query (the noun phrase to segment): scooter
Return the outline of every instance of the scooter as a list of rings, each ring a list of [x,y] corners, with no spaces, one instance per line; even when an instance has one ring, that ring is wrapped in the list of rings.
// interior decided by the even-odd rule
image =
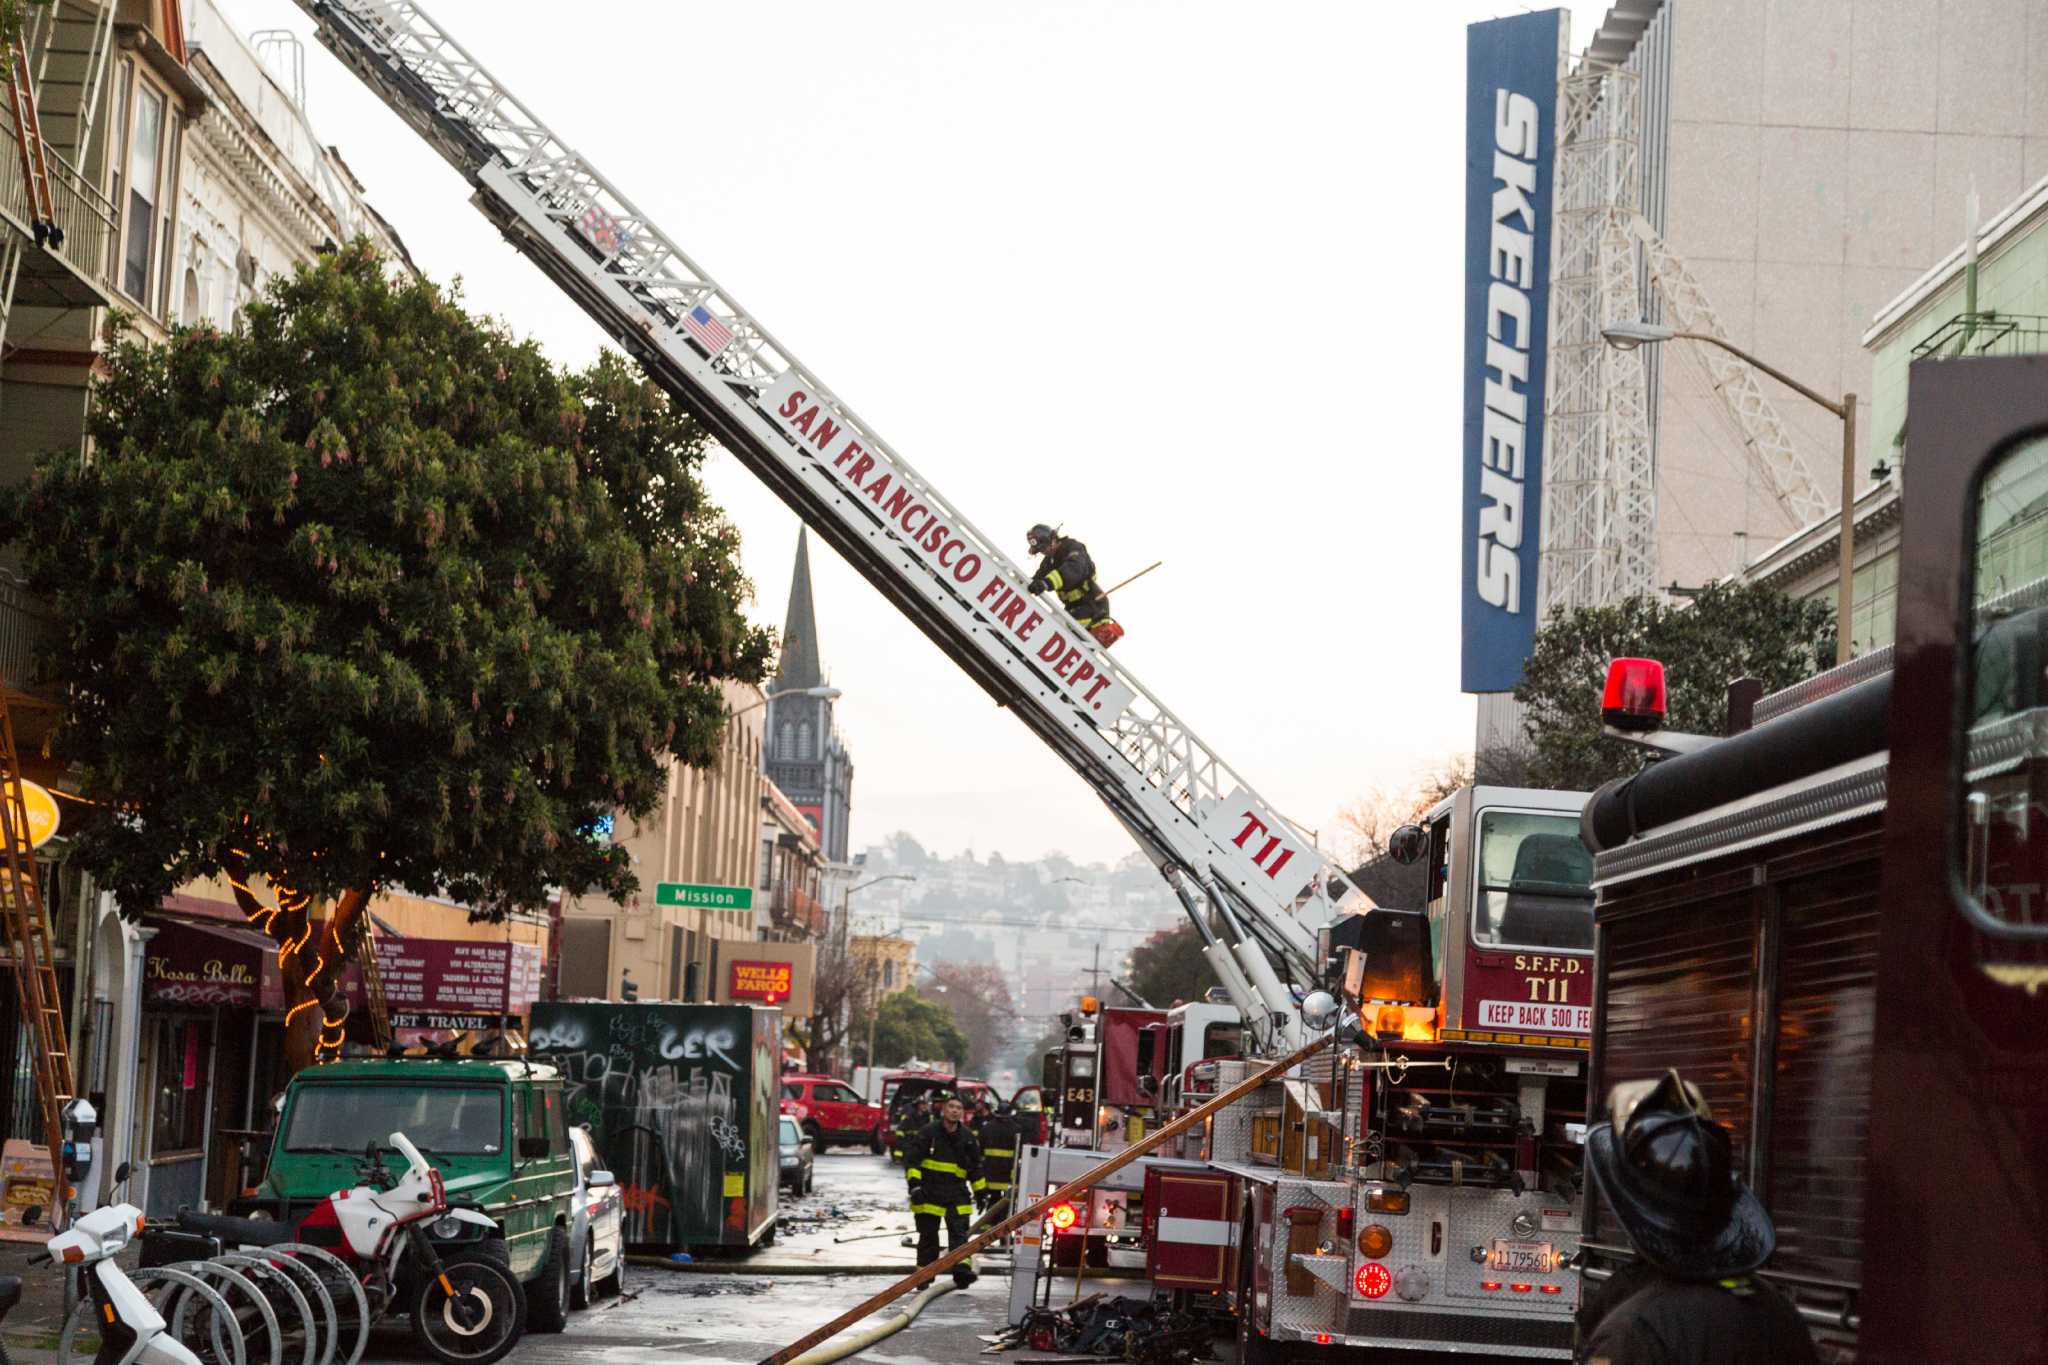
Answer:
[[[407,1312],[416,1338],[443,1365],[491,1365],[509,1352],[519,1339],[525,1312],[524,1291],[509,1270],[495,1261],[461,1253],[461,1246],[480,1250],[497,1225],[479,1210],[449,1207],[442,1176],[402,1133],[392,1133],[387,1149],[370,1142],[358,1167],[358,1183],[322,1199],[297,1225],[266,1219],[248,1219],[182,1211],[178,1216],[179,1232],[213,1240],[216,1254],[221,1245],[249,1249],[299,1242],[330,1248],[358,1274],[373,1320],[400,1308]],[[394,1177],[381,1161],[381,1151],[397,1151],[407,1162],[403,1173]],[[449,1244],[447,1257],[437,1242]],[[179,1235],[165,1232],[166,1243]]]
[[[199,1358],[167,1329],[167,1323],[142,1290],[131,1281],[114,1258],[143,1230],[144,1217],[137,1207],[126,1203],[103,1206],[79,1217],[70,1228],[50,1239],[45,1250],[53,1263],[79,1266],[99,1319],[100,1346],[93,1365],[200,1365]],[[130,1167],[124,1162],[113,1174],[116,1189],[127,1180]],[[18,1280],[13,1293],[19,1298]]]

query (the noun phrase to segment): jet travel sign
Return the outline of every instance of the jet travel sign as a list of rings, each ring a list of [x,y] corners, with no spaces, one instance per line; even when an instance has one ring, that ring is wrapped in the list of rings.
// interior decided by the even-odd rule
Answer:
[[[1468,28],[1464,395],[1462,545],[1462,690],[1475,693],[1508,691],[1518,682],[1536,630],[1543,434],[1557,81],[1564,12],[1555,10],[1474,24]]]
[[[866,502],[894,537],[975,609],[984,623],[1011,643],[1079,711],[1104,729],[1112,726],[1133,697],[1130,689],[1096,667],[1100,656],[1090,638],[1068,615],[1031,596],[1000,562],[986,561],[940,511],[923,501],[918,485],[906,481],[891,460],[873,447],[872,441],[811,391],[808,382],[793,371],[783,375],[761,399],[768,414],[839,486]]]

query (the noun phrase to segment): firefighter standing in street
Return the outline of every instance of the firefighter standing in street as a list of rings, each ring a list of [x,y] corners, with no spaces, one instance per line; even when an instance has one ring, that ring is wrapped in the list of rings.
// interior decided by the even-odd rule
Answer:
[[[1053,528],[1042,523],[1032,526],[1026,536],[1030,552],[1042,558],[1028,586],[1033,593],[1054,592],[1075,621],[1106,649],[1123,636],[1123,628],[1110,617],[1110,601],[1098,583],[1095,566],[1085,545],[1073,537],[1061,537]]]
[[[1021,1129],[1007,1108],[997,1110],[985,1095],[978,1105],[981,1115],[978,1133],[983,1160],[984,1184],[978,1204],[985,1208],[1007,1199],[1012,1189],[1012,1176]]]
[[[915,1098],[898,1110],[893,1129],[894,1143],[892,1156],[897,1159],[904,1159],[910,1139],[925,1128],[932,1118],[931,1099],[930,1091],[918,1093]]]
[[[963,1118],[963,1104],[957,1096],[945,1097],[939,1119],[910,1137],[906,1169],[911,1207],[918,1231],[917,1265],[923,1267],[939,1258],[938,1230],[943,1220],[948,1233],[948,1250],[956,1250],[968,1242],[968,1227],[977,1191],[982,1188],[984,1177],[981,1147]],[[952,1270],[955,1286],[964,1289],[977,1278],[970,1261],[963,1261]]]

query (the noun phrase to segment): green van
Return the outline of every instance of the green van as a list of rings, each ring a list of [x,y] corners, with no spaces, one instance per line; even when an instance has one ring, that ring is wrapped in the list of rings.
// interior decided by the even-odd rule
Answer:
[[[571,1301],[567,1241],[575,1178],[561,1078],[555,1067],[518,1060],[400,1058],[348,1060],[302,1070],[289,1083],[270,1152],[267,1171],[252,1203],[272,1216],[295,1223],[328,1194],[355,1184],[355,1166],[370,1141],[385,1146],[392,1132],[403,1132],[442,1174],[451,1205],[476,1208],[497,1222],[498,1235],[486,1238],[478,1253],[506,1264],[525,1285],[528,1330],[561,1331]],[[396,1171],[403,1161],[387,1151],[386,1162]]]

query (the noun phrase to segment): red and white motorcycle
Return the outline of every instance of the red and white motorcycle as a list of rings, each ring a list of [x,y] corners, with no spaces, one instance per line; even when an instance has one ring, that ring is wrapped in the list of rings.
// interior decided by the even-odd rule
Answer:
[[[491,1365],[510,1351],[520,1337],[525,1305],[523,1290],[506,1267],[489,1258],[443,1258],[428,1225],[447,1219],[481,1226],[480,1233],[496,1233],[496,1224],[479,1210],[449,1207],[442,1176],[402,1133],[392,1133],[387,1148],[403,1156],[407,1168],[396,1177],[382,1164],[377,1143],[370,1143],[358,1168],[358,1183],[321,1201],[297,1224],[183,1212],[177,1218],[180,1233],[212,1238],[224,1247],[262,1247],[297,1242],[330,1248],[357,1272],[373,1319],[394,1311],[407,1311],[416,1338],[442,1365]]]

